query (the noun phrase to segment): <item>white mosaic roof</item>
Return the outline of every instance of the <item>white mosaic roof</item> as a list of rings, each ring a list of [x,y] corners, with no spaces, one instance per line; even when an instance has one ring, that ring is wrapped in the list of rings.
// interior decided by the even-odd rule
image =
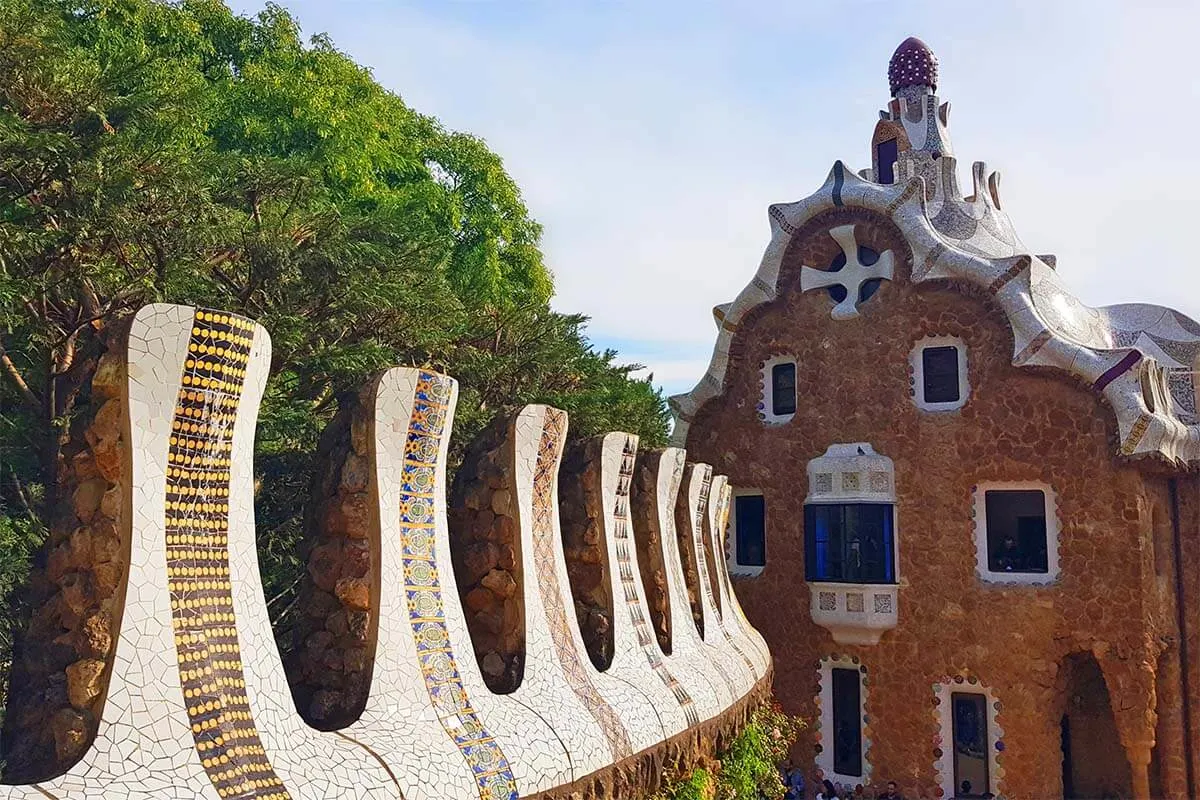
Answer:
[[[795,232],[816,214],[836,207],[861,208],[884,215],[899,227],[913,251],[913,283],[950,279],[952,285],[970,285],[987,293],[1005,313],[1014,337],[1014,365],[1052,368],[1083,382],[1101,395],[1116,418],[1122,457],[1156,456],[1181,467],[1200,461],[1200,436],[1192,374],[1200,345],[1200,324],[1175,310],[1137,303],[1092,309],[1079,301],[1065,286],[1049,261],[1031,253],[1020,241],[999,203],[999,173],[990,173],[981,161],[972,166],[974,193],[965,199],[958,187],[955,158],[932,159],[926,153],[904,153],[896,166],[896,184],[878,184],[836,162],[822,187],[802,201],[769,206],[772,237],[755,276],[732,303],[720,305],[717,342],[707,372],[690,392],[669,398],[675,416],[674,443],[683,445],[692,419],[704,403],[723,392],[730,347],[740,322],[750,310],[777,297],[777,281],[784,253]]]

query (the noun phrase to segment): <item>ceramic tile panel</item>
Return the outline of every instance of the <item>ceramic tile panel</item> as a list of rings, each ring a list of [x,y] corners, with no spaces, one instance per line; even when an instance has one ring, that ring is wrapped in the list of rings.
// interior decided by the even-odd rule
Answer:
[[[519,795],[527,795],[572,781],[575,776],[570,755],[549,723],[515,695],[494,695],[486,686],[475,657],[449,556],[450,544],[446,510],[446,457],[458,386],[452,379],[425,371],[399,368],[388,371],[379,388],[375,434],[378,463],[405,473],[389,486],[382,472],[378,478],[381,510],[394,509],[382,517],[383,539],[399,543],[406,575],[396,585],[431,586],[434,577],[440,590],[442,628],[432,637],[439,642],[445,637],[443,653],[430,652],[425,641],[437,616],[429,588],[406,589],[402,619],[409,628],[395,628],[397,639],[409,639],[404,651],[420,661],[420,687],[445,731],[476,775],[498,776],[479,782],[479,790],[487,788],[491,797],[504,797],[500,790],[508,776],[502,764],[506,762]],[[413,584],[412,565],[420,565],[427,553],[434,572],[414,576],[426,583]],[[392,409],[412,406],[412,412],[393,415]],[[436,451],[436,465],[431,475],[427,461]],[[432,529],[428,528],[428,503],[432,504]],[[428,440],[440,427],[436,447]],[[424,531],[431,531],[433,539],[429,542]],[[490,796],[481,791],[481,800]]]
[[[699,595],[704,631],[701,637],[705,652],[728,682],[733,696],[738,699],[752,688],[757,678],[751,661],[737,649],[720,624],[720,618],[709,577],[704,543],[706,522],[712,479],[712,467],[706,464],[689,464],[685,470],[681,501],[687,504],[689,529],[685,535],[699,574]]]
[[[505,749],[482,719],[477,702],[482,688],[468,689],[462,675],[463,663],[457,655],[465,651],[468,664],[475,663],[469,641],[452,640],[448,617],[458,605],[444,523],[445,463],[458,385],[446,376],[422,370],[392,369],[376,383],[373,404],[372,440],[374,495],[378,504],[380,593],[371,690],[359,720],[339,732],[377,753],[389,766],[407,800],[454,797],[511,800],[518,796],[518,786]],[[544,724],[520,707],[516,712],[531,742],[541,742],[557,761],[566,757]]]
[[[714,553],[714,561],[707,566],[715,574],[722,610],[719,621],[722,629],[735,645],[737,650],[751,661],[756,680],[766,675],[770,665],[770,658],[765,642],[749,624],[736,598],[731,582],[726,555],[726,537],[728,529],[732,492],[727,476],[719,475],[713,477],[705,532],[709,545],[707,552]]]

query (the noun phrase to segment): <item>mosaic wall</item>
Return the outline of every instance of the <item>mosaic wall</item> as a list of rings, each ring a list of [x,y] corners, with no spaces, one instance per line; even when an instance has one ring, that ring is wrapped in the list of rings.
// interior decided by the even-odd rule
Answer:
[[[267,617],[254,541],[252,453],[255,421],[270,362],[270,337],[250,320],[218,311],[155,304],[138,313],[130,330],[125,370],[130,439],[121,489],[132,509],[125,607],[98,727],[77,762],[38,784],[0,786],[0,798],[370,798],[502,800],[564,792],[587,796],[617,781],[662,779],[655,747],[678,748],[681,734],[694,734],[698,751],[741,723],[769,685],[770,661],[747,633],[722,560],[707,565],[704,546],[692,548],[711,600],[719,593],[725,614],[710,621],[713,643],[704,642],[689,619],[666,655],[649,625],[631,503],[639,457],[636,437],[617,433],[603,439],[587,496],[599,499],[600,544],[614,569],[604,577],[616,605],[611,665],[599,671],[586,654],[571,597],[560,529],[557,482],[568,423],[564,411],[528,405],[504,427],[507,478],[522,558],[525,666],[517,689],[503,696],[489,691],[475,654],[451,559],[445,492],[446,458],[458,387],[450,377],[415,369],[391,369],[359,393],[361,419],[345,428],[355,445],[336,451],[356,503],[369,499],[358,518],[371,562],[353,579],[368,589],[361,598],[344,591],[331,594],[368,614],[372,635],[344,640],[366,660],[353,674],[369,676],[370,689],[359,717],[333,731],[309,728],[296,711]],[[671,517],[685,461],[682,450],[646,454],[657,506],[669,529],[658,541],[674,608],[688,608]],[[687,516],[702,522],[711,511],[692,492]],[[343,656],[336,637],[326,636],[325,657]],[[617,770],[620,764],[646,758],[650,769]],[[344,537],[346,531],[315,528],[317,550],[323,535]]]

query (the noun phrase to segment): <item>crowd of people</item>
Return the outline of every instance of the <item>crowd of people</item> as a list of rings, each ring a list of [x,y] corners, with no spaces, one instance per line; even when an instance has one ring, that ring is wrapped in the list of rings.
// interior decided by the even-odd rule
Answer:
[[[781,776],[785,789],[784,800],[832,800],[869,800],[873,797],[877,800],[904,800],[904,796],[900,791],[896,781],[888,780],[885,790],[873,795],[860,783],[851,787],[847,784],[835,783],[828,779],[822,779],[811,788],[816,792],[810,795],[803,771],[790,762],[781,769]],[[970,781],[963,781],[953,800],[990,800],[995,796],[990,792],[976,793]],[[919,800],[927,800],[922,796]]]

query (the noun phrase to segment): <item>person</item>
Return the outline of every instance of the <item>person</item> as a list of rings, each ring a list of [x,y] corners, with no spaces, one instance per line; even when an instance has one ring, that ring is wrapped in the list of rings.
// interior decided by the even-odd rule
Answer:
[[[1014,537],[1008,534],[1003,541],[997,560],[1000,571],[1023,571],[1024,566],[1020,551]]]
[[[866,795],[864,786],[861,784],[856,784],[850,797],[854,800],[866,800]]]
[[[960,786],[960,790],[957,796],[959,798],[970,798],[974,797],[972,790],[972,783],[968,780],[963,780]]]
[[[879,795],[879,800],[903,800],[903,796],[899,793],[897,783],[893,780],[889,780],[887,783],[887,787],[885,792]]]
[[[838,796],[833,784],[829,779],[824,779],[821,784],[821,789],[816,796],[816,800],[838,800]]]
[[[800,770],[789,760],[781,771],[781,777],[785,789],[784,800],[804,800],[805,794],[805,781],[801,770]]]

